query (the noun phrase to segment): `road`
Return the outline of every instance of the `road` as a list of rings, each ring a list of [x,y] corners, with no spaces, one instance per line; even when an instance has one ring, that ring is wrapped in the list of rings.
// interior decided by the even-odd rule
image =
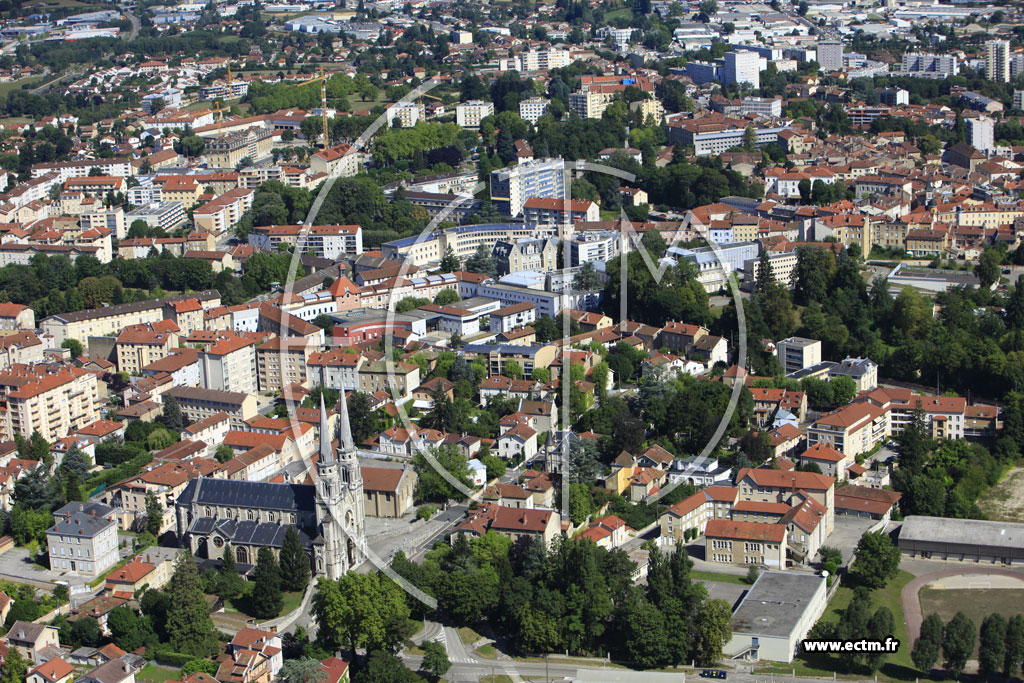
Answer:
[[[123,37],[128,41],[134,40],[137,37],[140,30],[140,22],[137,16],[126,8],[121,10],[132,26],[130,33]]]

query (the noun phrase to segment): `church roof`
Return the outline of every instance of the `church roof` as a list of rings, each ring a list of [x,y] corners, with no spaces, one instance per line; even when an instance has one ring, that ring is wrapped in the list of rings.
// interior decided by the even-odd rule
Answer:
[[[241,545],[248,545],[267,546],[280,548],[283,544],[284,537],[290,525],[275,523],[248,521],[238,521],[231,519],[216,519],[208,517],[199,517],[193,523],[188,532],[206,535],[215,529],[227,537],[232,544]],[[303,547],[309,547],[312,542],[308,535],[301,530],[297,528],[300,542]]]
[[[315,490],[313,486],[297,484],[285,484],[218,479],[199,477],[190,481],[177,500],[178,504],[185,505],[193,504],[290,511],[313,511],[315,506]]]

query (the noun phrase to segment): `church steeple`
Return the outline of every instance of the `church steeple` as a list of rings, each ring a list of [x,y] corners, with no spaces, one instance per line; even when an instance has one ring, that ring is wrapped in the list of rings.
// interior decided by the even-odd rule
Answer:
[[[344,387],[340,391],[339,403],[340,423],[339,449],[344,453],[354,453],[355,449],[354,442],[352,437],[347,404],[346,393]]]
[[[332,437],[329,424],[323,393],[321,391],[320,400],[319,444],[319,462],[323,464],[327,464],[333,461]]]

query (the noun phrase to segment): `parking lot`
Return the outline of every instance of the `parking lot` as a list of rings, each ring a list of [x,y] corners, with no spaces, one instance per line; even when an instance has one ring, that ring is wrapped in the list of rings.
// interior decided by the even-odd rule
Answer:
[[[843,566],[847,565],[862,535],[872,526],[877,523],[876,520],[848,515],[836,514],[833,532],[825,542],[825,545],[838,548],[842,552]]]

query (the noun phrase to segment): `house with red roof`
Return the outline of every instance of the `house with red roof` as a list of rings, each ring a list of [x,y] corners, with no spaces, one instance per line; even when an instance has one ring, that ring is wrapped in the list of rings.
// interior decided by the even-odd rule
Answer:
[[[364,496],[364,508],[366,516],[398,518],[406,514],[412,507],[417,478],[415,471],[410,467],[377,467],[361,466]]]
[[[587,529],[580,534],[578,538],[589,540],[600,546],[609,550],[620,546],[630,539],[635,531],[627,525],[625,521],[614,515],[610,515],[594,520],[589,524]]]
[[[56,657],[29,670],[25,679],[25,683],[70,683],[74,675],[74,667],[61,657]]]

